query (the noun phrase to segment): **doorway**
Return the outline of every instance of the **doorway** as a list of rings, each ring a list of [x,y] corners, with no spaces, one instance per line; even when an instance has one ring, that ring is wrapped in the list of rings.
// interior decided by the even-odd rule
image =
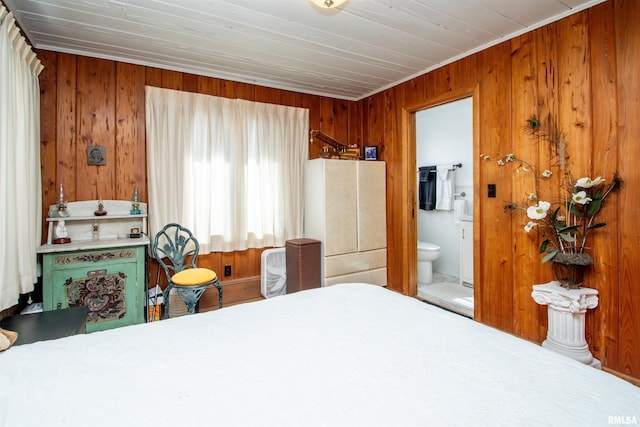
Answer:
[[[416,209],[418,252],[417,269],[418,288],[417,296],[426,301],[462,315],[473,318],[474,307],[473,288],[473,274],[464,274],[468,270],[473,271],[473,257],[465,255],[473,252],[473,136],[473,100],[471,96],[420,110],[415,113],[416,163],[419,171],[416,183],[418,198]]]
[[[472,135],[471,159],[468,165],[463,165],[472,175],[472,187],[473,191],[472,200],[468,200],[470,219],[479,224],[480,218],[478,206],[479,200],[478,194],[479,182],[478,162],[479,154],[479,142],[478,134],[479,110],[478,106],[479,92],[478,86],[449,92],[443,95],[419,103],[408,105],[402,109],[402,119],[403,127],[401,136],[406,155],[403,160],[405,175],[404,179],[407,184],[406,214],[406,233],[403,239],[404,250],[407,256],[403,293],[420,298],[418,291],[418,276],[417,247],[419,234],[418,229],[418,194],[417,187],[419,166],[416,151],[417,140],[416,133],[416,114],[423,110],[443,105],[467,98],[471,98],[472,108]],[[479,246],[479,227],[473,227],[473,231],[467,231],[467,236],[472,235],[472,247],[467,255],[471,257],[474,261],[471,271],[466,273],[474,283],[474,277],[480,277],[478,273],[480,265],[476,256]],[[472,291],[474,301],[478,299],[480,286],[475,282]]]

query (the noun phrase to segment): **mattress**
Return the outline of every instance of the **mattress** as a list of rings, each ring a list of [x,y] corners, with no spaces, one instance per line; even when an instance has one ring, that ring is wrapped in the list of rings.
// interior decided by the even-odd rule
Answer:
[[[306,426],[557,425],[568,426],[607,425],[613,420],[640,420],[640,389],[625,381],[524,340],[378,286],[363,284],[340,284],[184,317],[14,347],[0,355],[0,426]]]

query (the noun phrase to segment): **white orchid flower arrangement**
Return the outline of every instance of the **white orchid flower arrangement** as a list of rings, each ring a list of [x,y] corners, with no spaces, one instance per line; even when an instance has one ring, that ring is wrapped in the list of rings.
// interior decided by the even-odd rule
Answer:
[[[606,223],[597,221],[596,217],[603,207],[608,196],[623,183],[615,173],[608,183],[601,177],[582,177],[574,182],[566,164],[568,158],[564,136],[550,118],[545,126],[534,116],[527,120],[524,130],[531,135],[549,143],[553,154],[558,160],[556,165],[560,170],[560,186],[565,190],[560,201],[554,202],[538,199],[538,181],[552,178],[553,171],[546,169],[540,172],[535,166],[511,153],[500,158],[497,162],[499,166],[520,162],[519,170],[530,171],[535,175],[535,192],[530,193],[526,202],[522,205],[508,203],[505,209],[509,211],[525,210],[528,220],[523,230],[528,233],[537,229],[541,234],[540,253],[544,255],[542,262],[561,261],[564,255],[573,255],[575,263],[591,264],[593,259],[584,251],[588,249],[587,240],[591,230],[604,227]],[[491,160],[490,156],[483,156],[485,160]]]

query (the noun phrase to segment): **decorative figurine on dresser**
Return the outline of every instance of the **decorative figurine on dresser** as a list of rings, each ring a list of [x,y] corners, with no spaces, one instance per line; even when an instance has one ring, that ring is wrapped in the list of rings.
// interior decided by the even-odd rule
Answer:
[[[85,305],[89,311],[86,329],[90,332],[144,322],[146,282],[146,247],[151,243],[147,235],[147,204],[137,202],[137,208],[133,214],[131,200],[90,200],[92,201],[64,202],[64,216],[59,215],[61,201],[49,208],[47,243],[39,247],[37,252],[42,256],[43,276],[43,309],[47,311]]]

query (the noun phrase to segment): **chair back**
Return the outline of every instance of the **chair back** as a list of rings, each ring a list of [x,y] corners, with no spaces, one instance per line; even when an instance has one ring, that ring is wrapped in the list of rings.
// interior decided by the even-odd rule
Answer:
[[[190,230],[176,223],[169,223],[162,228],[154,237],[151,248],[151,254],[163,269],[169,281],[172,275],[186,268],[196,268],[196,260],[199,250],[199,243]]]

